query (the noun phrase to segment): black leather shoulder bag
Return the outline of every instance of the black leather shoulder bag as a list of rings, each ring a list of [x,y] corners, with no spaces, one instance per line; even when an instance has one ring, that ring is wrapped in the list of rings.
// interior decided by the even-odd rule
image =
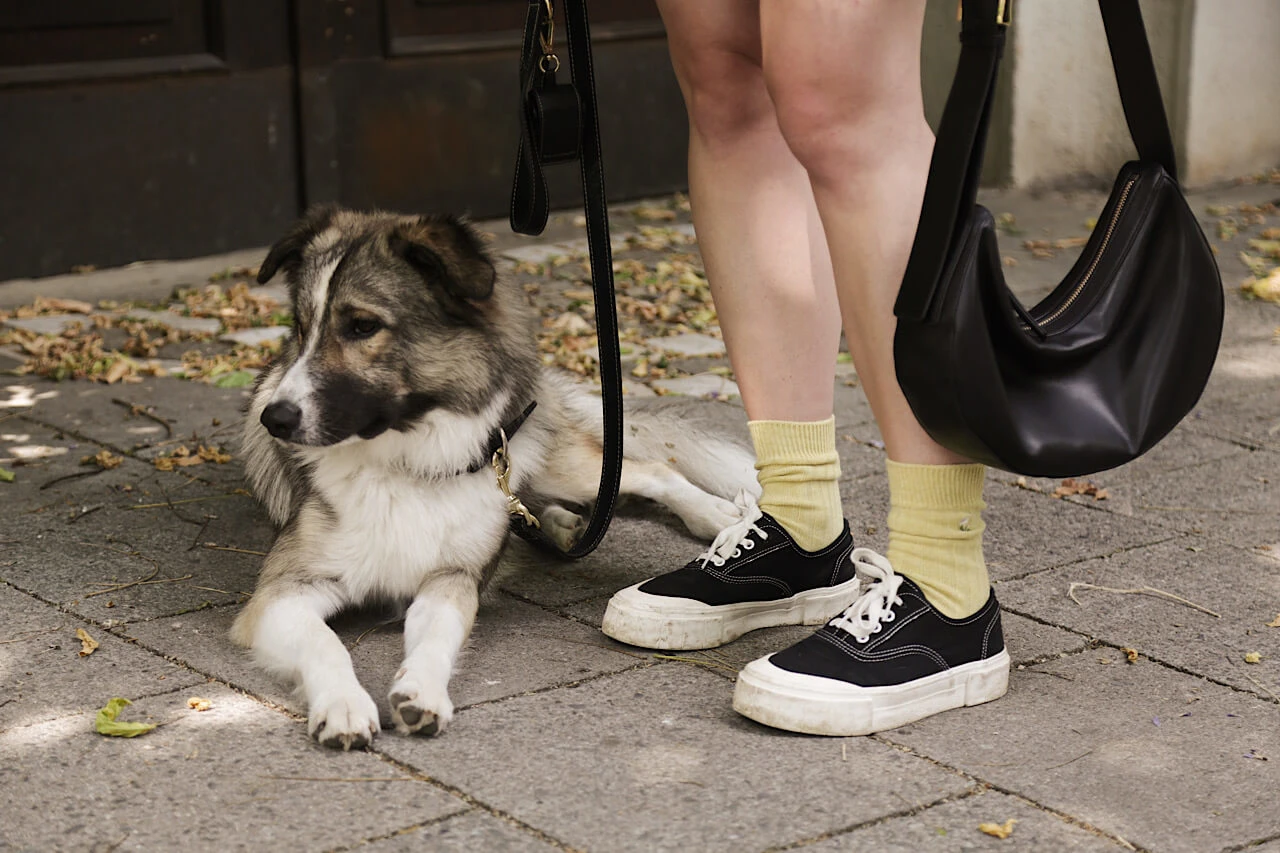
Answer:
[[[1004,281],[994,219],[976,200],[986,134],[1012,0],[963,0],[962,47],[957,73],[940,124],[915,241],[896,305],[895,363],[899,383],[919,422],[938,443],[973,460],[1020,474],[1057,477],[1086,474],[1128,463],[1160,441],[1196,404],[1210,375],[1222,333],[1224,296],[1214,256],[1178,185],[1173,147],[1137,0],[1098,0],[1123,106],[1139,159],[1124,165],[1083,253],[1065,280],[1033,308],[1021,305]]]
[[[528,541],[562,557],[579,558],[596,549],[610,524],[619,489],[623,450],[622,393],[619,343],[610,237],[586,0],[563,0],[571,83],[557,82],[560,61],[554,49],[555,16],[552,0],[530,0],[527,9],[520,67],[520,141],[517,154],[509,221],[514,232],[539,235],[546,226],[550,206],[543,164],[578,161],[580,165],[595,310],[602,392],[603,422],[603,461],[598,494],[589,523],[576,544],[568,551],[561,550],[525,513],[512,512],[512,530]]]

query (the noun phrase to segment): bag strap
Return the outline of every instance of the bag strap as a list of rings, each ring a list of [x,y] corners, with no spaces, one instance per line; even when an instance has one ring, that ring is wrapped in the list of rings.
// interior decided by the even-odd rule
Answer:
[[[976,203],[987,134],[1006,32],[1011,19],[1013,0],[962,0],[961,50],[956,73],[937,132],[922,209],[908,264],[894,309],[897,317],[920,322],[927,316],[951,248],[958,243],[957,232]],[[1126,120],[1140,159],[1156,162],[1176,181],[1176,164],[1173,145],[1138,0],[1098,0]]]
[[[587,13],[585,0],[563,0],[572,85],[556,84],[559,61],[554,52],[554,11],[551,0],[529,0],[521,57],[521,137],[515,170],[510,221],[514,231],[534,235],[543,232],[550,206],[542,165],[577,159],[580,165],[594,298],[602,392],[603,422],[603,457],[600,484],[592,516],[579,541],[565,552],[523,515],[512,514],[512,530],[530,542],[568,558],[580,558],[597,548],[611,520],[619,489],[623,442],[621,369],[610,235]]]

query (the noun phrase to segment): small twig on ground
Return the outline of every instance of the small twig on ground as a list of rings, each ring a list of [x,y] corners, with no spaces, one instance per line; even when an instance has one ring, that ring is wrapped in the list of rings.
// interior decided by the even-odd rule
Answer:
[[[103,509],[104,505],[101,504],[85,508],[76,515],[68,519],[67,523],[71,524],[75,523],[97,511]]]
[[[0,645],[11,644],[21,642],[33,637],[61,630],[66,625],[61,625],[53,628],[35,630],[21,633],[12,638],[0,641]]]
[[[168,420],[156,415],[149,411],[147,407],[118,398],[112,398],[111,402],[129,409],[131,414],[145,417],[159,424],[165,428],[167,438],[171,438],[173,434],[172,425]]]
[[[670,655],[655,653],[651,656],[657,659],[681,662],[717,669],[722,669],[737,674],[738,670],[736,668],[714,661],[700,659],[684,656]]]
[[[166,505],[179,520],[185,523],[200,525],[202,521],[185,517],[176,507],[172,499],[162,485],[158,485],[161,493],[165,500]],[[207,522],[204,523],[207,527]]]
[[[1211,507],[1164,505],[1158,505],[1138,504],[1136,508],[1147,510],[1174,512],[1200,512],[1227,515],[1253,514],[1258,515],[1274,515],[1272,510],[1226,509]]]
[[[39,490],[44,490],[62,482],[87,477],[94,476],[103,473],[107,468],[98,467],[91,470],[83,471],[65,475],[55,478],[46,482],[39,487]]]
[[[560,642],[564,642],[608,650],[609,651],[626,655],[639,659],[648,659],[648,655],[636,653],[624,650],[602,642],[594,642],[579,640],[575,640],[559,636],[543,634],[535,632],[529,632],[526,636],[543,638]]]
[[[193,539],[191,544],[187,550],[189,552],[199,547],[200,541],[212,520],[216,520],[217,516],[205,514],[202,526]]]
[[[402,620],[395,619],[380,623],[375,625],[367,629],[359,635],[348,649],[354,649],[362,642],[364,638],[371,634],[376,632],[381,629],[395,624]]]
[[[1022,670],[1026,672],[1054,677],[1068,681],[1074,681],[1074,679],[1068,676],[1058,673],[1051,672],[1030,668],[1029,667]]]
[[[1094,750],[1091,749],[1067,761],[1043,769],[1046,770],[1050,770],[1057,769],[1072,763],[1091,754]]]
[[[225,551],[265,557],[268,553],[258,551],[238,548],[230,546],[224,546],[209,542],[205,542],[202,546],[206,549],[211,550]]]
[[[238,496],[252,496],[249,492],[243,489],[237,489],[233,491],[225,494],[207,496],[155,503],[130,505],[126,508],[131,510],[150,509],[221,499]]]
[[[1086,582],[1072,582],[1069,587],[1068,595],[1079,607],[1084,605],[1075,597],[1075,589],[1080,588],[1122,594],[1132,594],[1149,595],[1176,602],[1200,611],[1217,618],[1222,618],[1220,614],[1187,599],[1172,593],[1149,586],[1127,589],[1120,589],[1097,585]]]
[[[1272,698],[1273,701],[1280,703],[1280,697],[1278,697],[1276,693],[1271,690],[1254,678],[1246,673],[1245,676],[1249,680],[1256,686]]]
[[[101,582],[92,582],[107,588],[86,594],[85,598],[116,592],[136,586],[143,585],[176,582],[191,579],[193,575],[188,575],[177,578],[156,578],[161,568],[160,562],[143,554],[136,549],[126,550],[105,546],[109,550],[149,562],[154,566],[153,572],[143,578],[123,583]],[[84,543],[95,547],[105,547],[89,542]]]
[[[272,775],[263,775],[259,778],[275,780],[290,781],[325,782],[350,783],[375,782],[426,782],[430,781],[427,777],[415,776],[389,777],[315,777]]]

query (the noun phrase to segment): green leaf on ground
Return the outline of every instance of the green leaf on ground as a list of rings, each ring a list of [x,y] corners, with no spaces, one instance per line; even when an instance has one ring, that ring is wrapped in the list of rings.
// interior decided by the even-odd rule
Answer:
[[[4,468],[0,467],[0,482],[11,483],[15,481],[16,475],[11,471]]]
[[[241,370],[224,373],[216,378],[213,383],[216,387],[223,388],[231,388],[244,387],[253,383],[255,376],[252,372]]]
[[[107,736],[132,738],[149,732],[156,728],[156,724],[133,722],[121,722],[116,719],[121,711],[132,702],[124,698],[117,697],[109,700],[107,705],[98,711],[95,724],[96,731],[100,734]]]

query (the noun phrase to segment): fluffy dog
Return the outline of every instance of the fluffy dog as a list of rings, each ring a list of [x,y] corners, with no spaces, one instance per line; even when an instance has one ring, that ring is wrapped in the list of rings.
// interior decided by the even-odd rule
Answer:
[[[279,530],[251,599],[232,626],[232,639],[251,649],[261,665],[296,684],[308,702],[310,735],[326,746],[345,749],[367,745],[380,729],[377,707],[355,676],[347,650],[325,621],[345,607],[377,601],[405,603],[405,655],[389,694],[393,723],[401,733],[438,734],[453,716],[447,687],[457,654],[472,628],[481,591],[493,574],[509,537],[508,503],[488,462],[500,429],[509,434],[510,488],[538,511],[543,530],[563,546],[576,540],[584,521],[571,507],[590,507],[599,483],[602,426],[598,399],[540,363],[533,330],[533,314],[523,291],[497,274],[477,235],[466,223],[448,216],[411,217],[321,207],[312,210],[272,248],[260,268],[259,283],[286,274],[295,318],[293,333],[255,388],[242,435],[248,478]],[[699,425],[696,405],[659,400],[628,407],[621,492],[650,498],[672,509],[696,536],[707,540],[740,516],[730,497],[754,487],[753,456],[744,443]]]

